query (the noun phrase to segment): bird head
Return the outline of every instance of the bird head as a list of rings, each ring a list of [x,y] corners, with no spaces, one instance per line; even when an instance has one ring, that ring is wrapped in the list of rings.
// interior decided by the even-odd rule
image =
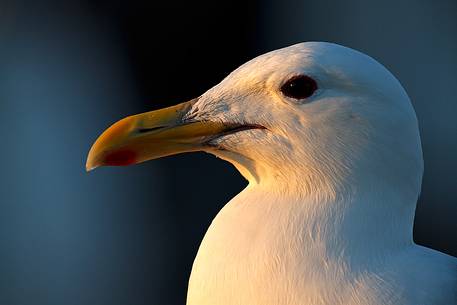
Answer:
[[[87,170],[106,165],[128,165],[183,152],[206,151],[231,162],[251,182],[259,184],[277,183],[298,184],[308,193],[324,189],[329,193],[336,194],[340,188],[349,188],[354,180],[393,185],[409,183],[415,197],[420,187],[422,172],[422,155],[416,116],[408,97],[400,84],[389,71],[373,59],[357,51],[331,43],[308,42],[298,44],[262,55],[244,64],[229,75],[220,83],[196,99],[168,108],[127,117],[112,125],[96,140],[89,153],[86,166]]]

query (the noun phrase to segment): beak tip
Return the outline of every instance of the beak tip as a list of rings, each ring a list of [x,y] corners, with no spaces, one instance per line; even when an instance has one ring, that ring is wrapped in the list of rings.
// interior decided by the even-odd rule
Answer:
[[[99,162],[96,161],[96,158],[93,157],[92,149],[91,149],[87,157],[85,167],[86,172],[89,172],[95,169],[100,166]]]
[[[89,172],[95,169],[96,167],[97,169],[97,166],[89,163],[88,161],[85,166],[86,173],[87,172]]]

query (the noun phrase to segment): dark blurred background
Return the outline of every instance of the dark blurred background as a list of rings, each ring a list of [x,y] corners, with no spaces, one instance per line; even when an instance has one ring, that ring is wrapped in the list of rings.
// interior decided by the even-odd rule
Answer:
[[[383,63],[398,77],[411,97],[420,121],[426,167],[422,194],[418,206],[415,225],[415,239],[417,243],[457,256],[457,194],[456,190],[457,150],[457,4],[456,0],[432,1],[371,1],[363,0],[329,1],[264,0],[200,1],[14,1],[0,0],[0,165],[0,305],[65,305],[184,304],[188,278],[198,246],[211,220],[223,205],[247,184],[231,165],[207,154],[199,153],[176,156],[125,168],[103,168],[87,174],[84,169],[86,154],[99,133],[116,120],[128,115],[178,103],[200,95],[245,61],[267,51],[299,42],[312,40],[336,42],[365,52]]]

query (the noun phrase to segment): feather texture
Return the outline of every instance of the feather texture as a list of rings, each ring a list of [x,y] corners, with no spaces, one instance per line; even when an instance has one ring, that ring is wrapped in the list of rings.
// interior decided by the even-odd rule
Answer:
[[[202,96],[187,115],[188,120],[210,120],[234,123],[255,124],[267,128],[245,130],[214,139],[206,150],[234,164],[249,181],[249,186],[229,202],[214,219],[203,240],[194,263],[189,283],[188,305],[413,305],[457,305],[457,259],[414,244],[412,237],[414,213],[421,186],[423,163],[419,131],[415,113],[408,97],[400,84],[390,72],[372,58],[351,49],[329,43],[309,42],[267,53],[243,65]],[[306,100],[296,100],[283,96],[278,88],[289,78],[302,73],[316,80],[319,89]]]

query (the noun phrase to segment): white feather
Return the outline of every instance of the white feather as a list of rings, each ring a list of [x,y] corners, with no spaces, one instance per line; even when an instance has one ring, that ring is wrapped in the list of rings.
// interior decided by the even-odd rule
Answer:
[[[416,116],[407,95],[398,81],[384,67],[368,56],[348,48],[329,43],[309,42],[267,53],[241,66],[219,84],[204,94],[190,112],[188,118],[264,125],[267,129],[243,131],[215,139],[208,151],[234,164],[249,181],[249,186],[229,202],[214,219],[203,240],[193,266],[188,293],[187,305],[363,305],[457,305],[457,260],[439,252],[415,245],[412,238],[414,213],[420,189],[423,169],[422,153]],[[296,74],[305,74],[317,80],[319,90],[310,98],[300,102],[286,97],[278,90],[286,80]]]

